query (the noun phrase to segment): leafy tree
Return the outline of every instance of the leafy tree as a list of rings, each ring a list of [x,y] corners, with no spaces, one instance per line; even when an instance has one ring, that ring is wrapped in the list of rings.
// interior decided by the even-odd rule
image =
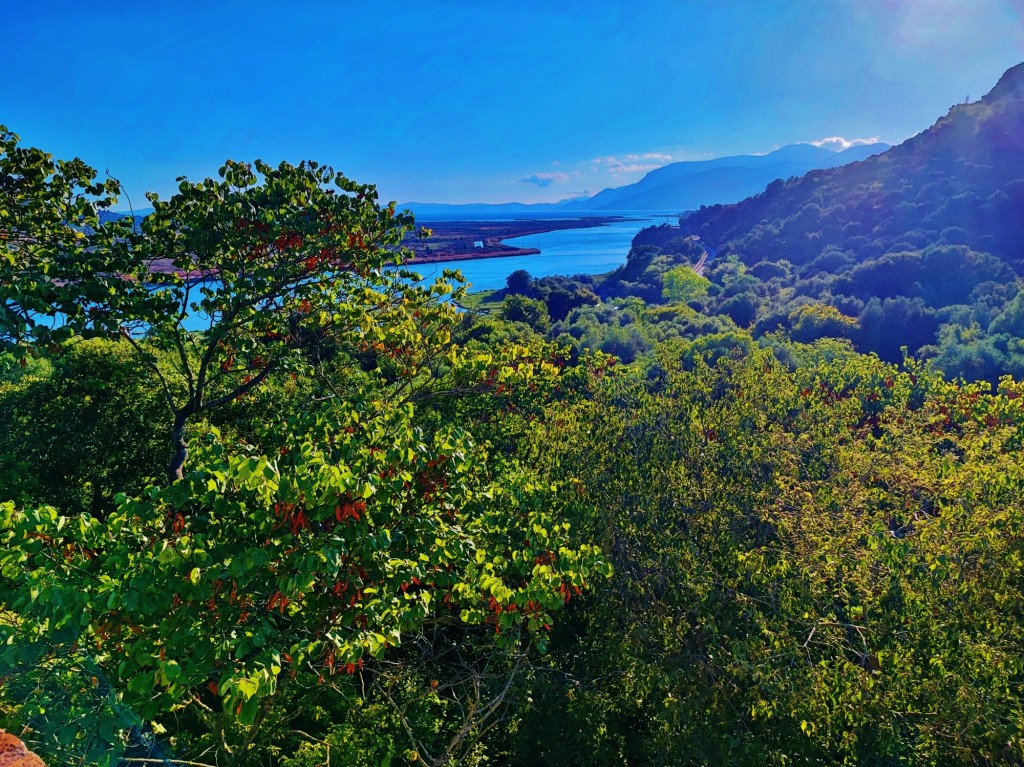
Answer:
[[[991,323],[989,327],[989,333],[1006,333],[1019,338],[1024,338],[1024,291],[1020,291],[1007,304],[999,315]]]
[[[824,304],[806,304],[794,310],[789,317],[792,327],[791,333],[793,340],[806,343],[824,337],[834,337],[839,338],[848,337],[859,327],[856,319],[842,314],[837,308]]]
[[[626,269],[632,272],[638,272],[643,270],[657,256],[660,251],[659,247],[648,245],[641,245],[630,249],[627,254]]]
[[[6,500],[17,500],[21,503],[51,503],[70,514],[86,511],[100,518],[113,510],[116,493],[140,491],[160,473],[166,459],[167,432],[165,407],[147,372],[139,367],[135,353],[126,342],[72,339],[61,354],[53,355],[45,374],[25,374],[13,383],[0,383],[0,485]]]
[[[120,278],[130,271],[130,261],[120,261],[123,251],[115,247],[117,240],[130,234],[131,222],[123,221],[101,226],[100,214],[116,203],[120,185],[114,180],[96,181],[95,171],[79,159],[61,162],[39,149],[19,146],[19,137],[0,124],[0,318],[0,351],[22,361],[31,347],[55,346],[77,335],[104,335],[117,332],[116,324],[95,311],[97,304],[134,287]]]
[[[519,294],[514,294],[506,297],[503,301],[501,309],[501,315],[507,321],[524,323],[529,326],[535,331],[544,334],[550,327],[550,319],[546,305],[541,300],[531,299]]]
[[[696,272],[692,268],[685,266],[678,266],[664,273],[664,296],[667,300],[678,303],[688,303],[698,300],[706,295],[710,284],[709,280]]]
[[[148,194],[154,209],[136,233],[124,221],[100,222],[98,213],[115,199],[88,197],[115,188],[92,183],[93,171],[77,161],[54,164],[44,152],[18,148],[12,134],[4,134],[3,176],[17,194],[4,196],[8,226],[3,331],[11,348],[24,351],[25,345],[78,334],[117,333],[135,347],[163,395],[170,414],[174,453],[167,470],[170,478],[181,479],[188,452],[186,427],[190,419],[244,397],[272,375],[307,372],[337,343],[381,344],[379,328],[401,314],[409,327],[420,324],[408,296],[432,296],[431,290],[405,291],[401,275],[383,267],[401,261],[400,243],[413,218],[377,204],[376,191],[315,163],[269,165],[229,162],[220,170],[221,180],[180,181],[179,192],[166,201]],[[39,317],[56,324],[56,331],[40,324]]]
[[[413,219],[378,206],[374,187],[355,184],[329,168],[312,163],[271,167],[258,161],[255,167],[230,162],[221,169],[222,181],[182,182],[179,193],[165,202],[150,194],[154,210],[145,220],[134,251],[158,302],[154,311],[121,318],[124,325],[145,326],[147,343],[137,342],[132,331],[124,332],[160,381],[172,414],[175,455],[167,471],[179,479],[187,456],[186,426],[190,418],[242,397],[273,374],[308,371],[334,343],[357,340],[365,345],[381,344],[380,326],[401,321],[410,327],[418,325],[399,275],[383,268],[388,261],[398,262],[402,256],[395,252]],[[169,375],[154,361],[148,348],[171,355],[173,362]],[[202,318],[205,329],[200,337],[186,329],[193,318]],[[308,349],[314,338],[319,351],[311,356]],[[168,264],[167,272],[153,270],[156,264]],[[434,295],[428,290],[411,293],[423,297]]]
[[[509,294],[518,294],[529,295],[531,291],[532,278],[528,271],[524,269],[518,269],[509,274],[506,280],[506,289]]]

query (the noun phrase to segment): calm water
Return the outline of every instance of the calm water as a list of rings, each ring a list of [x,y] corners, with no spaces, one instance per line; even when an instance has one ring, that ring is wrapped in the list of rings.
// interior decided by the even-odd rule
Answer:
[[[607,272],[625,263],[632,239],[639,230],[666,220],[646,217],[629,219],[595,227],[555,231],[503,240],[509,246],[540,249],[541,253],[537,255],[447,262],[442,264],[409,264],[411,268],[428,278],[441,273],[445,269],[460,269],[474,291],[504,288],[507,276],[517,269],[525,269],[534,277],[557,275],[592,274]]]

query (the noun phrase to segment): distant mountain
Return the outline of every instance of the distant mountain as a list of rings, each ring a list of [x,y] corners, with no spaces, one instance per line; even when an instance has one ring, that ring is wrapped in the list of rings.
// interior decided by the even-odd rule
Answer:
[[[887,143],[854,146],[840,153],[809,144],[788,145],[766,155],[745,155],[702,161],[673,163],[652,171],[637,183],[602,191],[590,199],[566,203],[564,208],[576,210],[672,210],[681,212],[705,205],[736,202],[759,192],[774,180],[801,176],[812,170],[841,166],[889,150]]]
[[[116,220],[130,216],[133,213],[129,211],[101,211],[99,215],[100,221],[104,222],[112,220]],[[153,212],[153,208],[145,208],[133,211],[136,228],[146,216]]]
[[[811,172],[801,178],[773,182],[764,192],[734,205],[718,205],[693,213],[682,222],[685,234],[698,234],[718,246],[720,252],[737,252],[746,263],[785,260],[794,264],[811,264],[831,270],[848,264],[877,258],[888,252],[920,250],[931,245],[963,245],[977,252],[993,254],[1024,272],[1024,67],[1023,63],[1007,71],[990,93],[978,102],[956,105],[930,128],[885,153],[845,167]]]
[[[522,214],[557,212],[563,210],[563,203],[547,203],[527,204],[514,202],[497,204],[476,203],[456,204],[409,202],[397,204],[399,210],[409,209],[417,218],[429,221],[431,215],[441,215],[448,219],[454,216],[464,216],[468,218],[481,215],[488,216],[507,214],[511,215]]]
[[[590,212],[629,211],[670,211],[679,213],[706,205],[735,202],[761,191],[772,181],[802,175],[812,170],[842,166],[888,150],[891,145],[876,143],[857,146],[838,152],[808,144],[788,145],[766,155],[744,155],[701,161],[672,163],[650,172],[638,182],[622,187],[606,189],[592,197],[582,196],[553,203],[449,204],[410,202],[399,204],[399,209],[408,209],[421,218],[432,215],[455,216],[535,214],[562,213],[566,211]]]

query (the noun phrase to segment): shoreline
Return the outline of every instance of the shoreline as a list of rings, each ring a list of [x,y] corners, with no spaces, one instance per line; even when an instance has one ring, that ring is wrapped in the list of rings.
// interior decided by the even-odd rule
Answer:
[[[541,234],[554,231],[583,228],[593,228],[624,220],[624,216],[604,216],[600,217],[553,219],[516,219],[509,221],[478,221],[472,220],[435,222],[423,221],[421,225],[432,230],[431,237],[422,240],[413,235],[406,237],[402,244],[415,254],[409,261],[410,265],[487,259],[492,258],[537,255],[542,252],[536,248],[520,248],[504,244],[504,240]]]

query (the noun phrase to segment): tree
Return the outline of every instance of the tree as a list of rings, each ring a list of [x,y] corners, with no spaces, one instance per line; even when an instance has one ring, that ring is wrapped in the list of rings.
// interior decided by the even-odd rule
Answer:
[[[4,500],[51,504],[70,514],[86,511],[101,518],[114,509],[114,495],[124,492],[137,493],[160,474],[166,463],[167,429],[165,407],[149,373],[138,365],[137,355],[128,344],[97,339],[68,343],[60,354],[47,355],[47,371],[13,368],[25,374],[13,383],[0,383],[0,483]]]
[[[547,307],[543,301],[529,298],[519,294],[514,294],[506,297],[503,301],[501,311],[502,317],[507,321],[525,323],[538,333],[546,333],[550,327],[550,320]]]
[[[529,294],[531,290],[532,277],[526,269],[517,269],[507,276],[506,281],[506,289],[509,294]]]
[[[251,166],[230,162],[221,169],[222,181],[182,182],[179,193],[165,202],[150,194],[155,211],[144,220],[142,235],[133,241],[137,278],[147,280],[154,288],[151,301],[117,314],[125,339],[132,343],[157,377],[173,416],[174,457],[167,472],[180,479],[188,451],[185,431],[189,418],[242,397],[273,374],[309,371],[318,359],[308,351],[313,339],[321,350],[338,343],[380,345],[382,324],[417,324],[410,296],[427,301],[432,291],[405,291],[401,275],[384,267],[389,262],[399,264],[404,254],[397,249],[413,218],[379,206],[374,187],[353,183],[330,168],[312,163]],[[171,372],[160,369],[149,348],[172,355]],[[199,317],[205,326],[201,336],[187,329]],[[144,342],[134,330],[145,328]]]
[[[137,233],[122,220],[101,221],[99,211],[114,205],[116,184],[95,185],[92,170],[78,161],[55,164],[40,150],[19,148],[14,134],[4,134],[4,186],[13,192],[4,196],[6,253],[1,332],[8,349],[22,356],[26,350],[80,335],[118,335],[133,346],[159,388],[170,414],[173,452],[167,471],[170,479],[181,479],[188,454],[188,420],[242,398],[273,375],[310,372],[323,354],[340,344],[381,349],[382,325],[403,321],[408,328],[429,323],[424,304],[438,295],[434,288],[408,290],[401,273],[385,266],[402,262],[401,240],[413,223],[412,217],[378,205],[376,191],[316,163],[268,165],[230,162],[220,169],[222,180],[180,181],[179,192],[166,201],[147,195],[154,208]],[[436,283],[436,291],[452,290],[443,280]]]
[[[848,338],[858,329],[857,319],[845,315],[834,307],[826,304],[814,303],[799,306],[790,313],[789,318],[792,327],[791,336],[795,341],[807,343],[825,337]]]
[[[1005,333],[1020,338],[1024,338],[1024,291],[1020,291],[1005,305],[1001,313],[993,319],[987,331],[991,334]]]
[[[664,274],[664,282],[663,295],[669,301],[679,303],[687,303],[698,300],[706,295],[711,282],[688,266],[678,266],[671,269]]]
[[[452,292],[453,272],[426,286],[386,264],[402,262],[398,244],[412,219],[377,205],[373,187],[357,185],[315,163],[250,166],[228,162],[221,181],[185,182],[167,203],[151,195],[154,211],[138,233],[94,219],[84,257],[99,269],[96,284],[84,270],[73,280],[50,281],[46,257],[62,263],[65,252],[43,250],[28,223],[12,246],[17,278],[52,301],[44,307],[64,335],[114,332],[119,356],[131,350],[173,416],[175,454],[167,483],[116,496],[107,514],[74,513],[32,500],[0,500],[0,713],[33,726],[44,746],[64,748],[63,756],[112,763],[131,732],[174,725],[180,746],[217,750],[219,763],[246,765],[282,741],[283,703],[378,691],[422,754],[412,760],[430,766],[460,756],[503,716],[527,654],[546,643],[554,615],[590,581],[608,573],[598,549],[570,540],[563,512],[584,502],[573,485],[540,484],[509,450],[496,462],[463,421],[434,415],[446,400],[552,391],[561,375],[549,352],[511,344],[495,353],[456,343],[463,316],[441,297]],[[464,672],[439,684],[438,705],[449,703],[445,721],[408,722],[411,682],[428,661],[398,647],[434,647],[431,669],[449,665],[445,642],[460,635]],[[30,332],[10,336],[11,349],[41,352],[20,295],[8,287],[5,296]],[[91,302],[79,321],[61,312],[102,281],[110,295]],[[283,384],[269,408],[246,415],[243,405],[273,381]],[[483,702],[456,717],[457,704],[469,692]],[[223,432],[208,423],[212,413],[235,413]]]
[[[19,137],[0,124],[0,353],[21,361],[32,348],[55,347],[76,335],[107,335],[118,332],[115,322],[95,311],[97,304],[131,291],[134,285],[120,278],[133,272],[131,262],[118,260],[126,251],[115,247],[118,240],[130,235],[131,223],[127,220],[101,225],[101,213],[116,204],[119,185],[115,180],[97,181],[93,169],[80,160],[55,161],[51,155],[38,149],[19,146]]]

